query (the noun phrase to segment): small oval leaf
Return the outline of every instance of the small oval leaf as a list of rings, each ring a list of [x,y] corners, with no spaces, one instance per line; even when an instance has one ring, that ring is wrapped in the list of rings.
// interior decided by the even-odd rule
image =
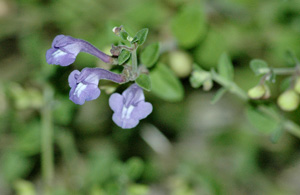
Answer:
[[[231,61],[229,57],[226,53],[223,53],[220,58],[218,64],[218,72],[220,75],[221,76],[226,79],[230,81],[232,81],[234,77],[234,69]]]
[[[157,61],[159,57],[160,45],[159,43],[154,43],[149,45],[142,51],[141,56],[141,61],[145,66],[149,68],[153,66]]]
[[[201,6],[198,5],[194,6],[190,5],[182,8],[179,12],[174,18],[171,24],[172,30],[173,33],[181,46],[188,48],[190,48],[194,46],[204,37],[206,30],[206,23],[205,19],[204,12]]]
[[[131,43],[135,43],[136,42],[140,45],[142,45],[145,41],[147,37],[148,33],[148,28],[145,28],[141,30],[137,32],[137,33],[131,42]]]
[[[249,121],[252,125],[254,127],[259,131],[263,133],[270,134],[277,130],[279,125],[280,125],[280,122],[268,116],[259,110],[253,107],[249,106],[246,111],[246,114]],[[269,112],[276,112],[272,110],[272,108],[267,107],[265,108],[269,110]]]
[[[124,40],[126,41],[128,36],[128,33],[124,31],[121,31],[120,33],[120,37]]]
[[[125,63],[130,57],[131,53],[128,51],[124,49],[123,49],[118,57],[118,64],[121,65]]]
[[[159,63],[150,73],[150,77],[152,85],[152,92],[159,97],[164,100],[174,102],[182,100],[184,96],[184,89],[180,81],[179,80],[171,70],[165,65],[161,63]]]
[[[211,102],[211,104],[214,104],[218,102],[223,96],[227,91],[227,89],[225,88],[220,88],[216,93],[212,99]]]
[[[263,60],[257,59],[253,59],[252,61],[251,59],[250,66],[250,67],[252,70],[256,75],[265,74],[269,72],[268,64]]]
[[[140,87],[148,91],[152,90],[151,89],[151,81],[149,76],[145,74],[140,74],[139,76],[135,81]]]

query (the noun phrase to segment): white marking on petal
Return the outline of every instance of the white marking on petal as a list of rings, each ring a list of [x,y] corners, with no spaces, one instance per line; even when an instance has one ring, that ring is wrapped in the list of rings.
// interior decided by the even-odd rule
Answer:
[[[68,53],[64,52],[63,51],[58,49],[58,50],[53,53],[52,56],[56,58],[67,54]]]
[[[76,93],[78,98],[82,92],[82,91],[88,86],[81,83],[79,83],[76,87],[76,88],[73,95],[76,95]]]
[[[131,105],[130,104],[129,108],[128,108],[124,106],[122,110],[122,119],[125,119],[123,118],[128,119],[129,119],[133,110],[135,107]]]
[[[88,75],[84,80],[87,82],[92,83],[97,85],[98,83],[98,78],[97,74],[92,73]]]

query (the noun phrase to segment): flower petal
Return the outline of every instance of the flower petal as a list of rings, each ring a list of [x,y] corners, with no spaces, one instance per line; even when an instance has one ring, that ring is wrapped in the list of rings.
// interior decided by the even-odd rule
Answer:
[[[111,95],[109,99],[109,105],[114,112],[121,112],[122,109],[124,104],[123,102],[124,100],[123,96],[117,93],[115,93]]]
[[[81,105],[85,103],[85,101],[88,101],[93,100],[99,97],[101,92],[98,87],[97,85],[91,84],[87,84],[79,83],[77,86],[72,88],[69,95],[71,100],[75,103]]]
[[[46,60],[48,64],[52,64],[64,66],[67,66],[73,63],[75,60],[77,54],[68,53],[62,50],[58,49],[50,48],[46,53]]]
[[[131,118],[134,118],[140,120],[145,118],[152,112],[153,108],[152,104],[148,102],[142,102],[144,101],[140,102],[139,102],[137,106],[134,109],[131,114]]]
[[[69,85],[71,88],[76,87],[77,81],[78,80],[76,80],[79,75],[80,75],[80,71],[76,70],[75,70],[71,72],[68,78]]]
[[[118,113],[114,113],[112,118],[115,123],[120,127],[124,129],[128,129],[133,128],[137,126],[139,122],[140,121],[132,118],[126,119],[121,117],[123,116],[119,115],[121,114],[117,112]]]

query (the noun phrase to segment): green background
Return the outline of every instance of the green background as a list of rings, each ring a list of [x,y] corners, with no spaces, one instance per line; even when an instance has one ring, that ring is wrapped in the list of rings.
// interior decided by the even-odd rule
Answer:
[[[219,86],[217,85],[209,92],[191,88],[187,75],[182,77],[181,72],[195,62],[205,69],[216,67],[223,52],[227,52],[233,62],[235,73],[234,81],[245,91],[259,83],[259,77],[255,76],[249,67],[250,60],[256,58],[265,60],[273,67],[289,66],[290,60],[285,53],[289,50],[300,56],[300,4],[298,0],[208,0],[204,1],[174,0],[118,0],[114,1],[96,0],[0,0],[0,195],[23,194],[28,195],[45,193],[42,163],[42,145],[47,143],[47,139],[42,139],[42,132],[52,129],[54,148],[54,168],[50,188],[52,194],[166,194],[184,195],[201,194],[300,194],[300,170],[299,139],[284,132],[276,145],[271,142],[263,120],[257,120],[255,126],[249,122],[244,111],[246,104],[233,95],[227,94],[214,106],[209,103]],[[171,98],[160,95],[155,86],[162,82],[164,75],[156,74],[152,83],[153,92],[145,92],[146,100],[153,104],[153,113],[145,119],[134,129],[124,130],[116,126],[111,120],[112,114],[108,102],[110,88],[106,87],[99,98],[79,106],[69,100],[68,74],[73,70],[88,67],[106,67],[90,54],[79,54],[74,64],[67,67],[62,67],[46,64],[45,54],[55,36],[59,34],[63,34],[86,40],[107,53],[113,43],[117,44],[120,39],[112,33],[113,27],[122,24],[131,36],[143,28],[149,28],[148,38],[142,48],[155,42],[160,42],[161,55],[158,61],[170,66],[171,73],[178,76],[182,85],[172,81],[170,91],[165,92],[171,94],[176,90],[180,92]],[[184,58],[181,66],[173,66],[169,59],[175,51],[184,52],[188,58]],[[272,91],[271,101],[275,101],[280,91],[280,81],[285,77],[280,77],[277,83],[271,85]],[[299,110],[286,115],[299,124]],[[126,87],[121,85],[116,92],[122,92]]]

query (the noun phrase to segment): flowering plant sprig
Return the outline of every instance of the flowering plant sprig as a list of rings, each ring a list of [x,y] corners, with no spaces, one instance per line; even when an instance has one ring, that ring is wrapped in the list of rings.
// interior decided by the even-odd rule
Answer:
[[[215,82],[222,86],[217,92],[212,100],[212,103],[216,103],[226,92],[230,92],[236,95],[245,101],[249,103],[246,112],[248,119],[252,124],[256,128],[263,132],[271,135],[271,139],[274,143],[277,141],[284,130],[285,130],[300,138],[300,127],[294,122],[285,117],[280,110],[288,112],[296,110],[300,103],[300,64],[297,58],[293,55],[294,63],[292,67],[282,68],[275,68],[271,67],[264,61],[259,59],[255,59],[250,62],[250,67],[257,76],[261,76],[259,83],[248,91],[248,94],[236,84],[233,79],[234,71],[233,66],[228,55],[223,54],[220,58],[217,68],[217,71],[213,69],[209,71],[203,70],[199,65],[195,64],[190,77],[190,82],[193,88],[198,88],[202,86],[205,91],[212,89],[213,82]],[[269,100],[271,96],[271,91],[269,87],[269,82],[275,83],[276,77],[281,75],[288,76],[287,80],[288,86],[284,86],[285,90],[277,99],[277,104],[279,108]],[[267,100],[269,104],[264,105],[260,103]]]
[[[147,117],[153,110],[152,104],[145,101],[143,89],[150,91],[151,87],[151,82],[149,76],[147,75],[149,72],[146,67],[138,65],[137,56],[137,48],[145,42],[148,33],[148,29],[141,29],[133,38],[128,34],[122,26],[113,28],[113,32],[124,40],[130,42],[130,47],[126,45],[112,45],[111,56],[104,53],[88,42],[83,40],[64,35],[59,35],[55,37],[52,43],[52,47],[46,53],[46,59],[47,63],[63,66],[67,66],[73,63],[80,52],[85,52],[95,56],[104,62],[114,65],[120,65],[124,67],[121,75],[101,68],[85,68],[81,71],[77,70],[72,71],[69,76],[68,81],[71,88],[69,95],[70,100],[77,104],[82,105],[87,101],[93,100],[99,97],[101,92],[98,86],[100,80],[102,79],[111,81],[120,84],[124,84],[134,80],[135,82],[121,94],[116,93],[112,94],[109,100],[109,105],[114,112],[113,117],[113,121],[119,126],[125,129],[132,128],[138,125],[140,120]],[[127,64],[126,63],[131,56],[131,65]]]

